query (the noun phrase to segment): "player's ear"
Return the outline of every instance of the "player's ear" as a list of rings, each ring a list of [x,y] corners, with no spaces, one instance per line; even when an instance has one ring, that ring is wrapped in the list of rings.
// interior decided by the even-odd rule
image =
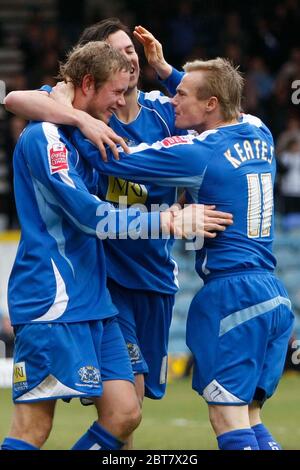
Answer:
[[[82,90],[83,94],[87,96],[94,92],[95,88],[94,83],[94,79],[91,74],[88,74],[83,77],[81,88],[82,88]]]
[[[211,112],[215,110],[218,105],[219,102],[217,97],[213,96],[211,96],[208,100],[206,105],[207,111],[207,112]]]

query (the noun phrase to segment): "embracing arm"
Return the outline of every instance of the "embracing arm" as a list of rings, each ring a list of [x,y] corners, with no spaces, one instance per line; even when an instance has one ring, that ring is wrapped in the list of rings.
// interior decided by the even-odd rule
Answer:
[[[116,145],[120,145],[127,152],[128,148],[123,139],[119,136],[109,127],[103,122],[94,118],[87,113],[81,110],[73,108],[68,96],[62,103],[61,100],[65,93],[69,93],[67,84],[57,84],[53,89],[55,96],[59,95],[58,99],[52,99],[47,91],[37,90],[14,91],[9,93],[5,99],[4,104],[7,110],[28,120],[37,121],[44,121],[62,125],[68,125],[79,128],[83,134],[99,148],[102,158],[107,159],[106,151],[104,145],[108,145],[116,158],[118,158],[118,154]],[[58,91],[54,89],[58,87]]]
[[[82,135],[79,131],[75,129],[72,135],[73,142],[82,157],[93,167],[101,173],[120,177],[128,180],[146,184],[150,183],[168,187],[193,187],[195,190],[201,186],[205,171],[212,150],[204,141],[199,145],[194,142],[195,138],[191,135],[168,137],[151,145],[143,143],[135,147],[130,147],[130,153],[126,154],[120,150],[120,160],[117,161],[110,156],[108,162],[103,162],[100,156],[98,149],[86,139]]]
[[[82,112],[56,102],[49,98],[49,94],[45,91],[39,90],[19,90],[10,92],[6,97],[4,101],[5,108],[12,113],[22,117],[27,120],[40,121],[47,121],[55,124],[70,125],[78,128],[80,123],[83,119]]]
[[[23,155],[29,168],[33,186],[38,200],[42,197],[54,210],[59,212],[75,229],[88,235],[101,238],[112,237],[125,233],[130,233],[129,228],[131,223],[138,222],[137,233],[141,235],[152,229],[157,233],[160,228],[160,218],[158,213],[149,214],[139,211],[119,210],[109,203],[104,201],[89,193],[77,170],[77,155],[61,136],[57,127],[47,122],[43,122],[35,125],[27,130],[22,138],[23,143],[22,147]],[[21,158],[21,154],[17,156]]]
[[[169,212],[153,212],[149,213],[136,206],[121,210],[89,193],[82,179],[79,175],[76,168],[77,157],[62,138],[56,126],[45,122],[34,126],[23,135],[23,143],[22,148],[30,173],[37,200],[41,201],[41,208],[45,200],[53,210],[63,213],[63,217],[77,230],[91,236],[96,236],[101,239],[112,238],[126,234],[135,238],[141,237],[146,238],[153,236],[167,238],[172,234],[182,237],[187,237],[203,233],[202,212],[196,204],[192,204],[175,215]]]
[[[111,160],[107,163],[103,162],[99,155],[99,151],[76,130],[73,134],[74,142],[80,153],[92,166],[102,173],[124,178],[128,180],[143,183],[151,182],[163,186],[178,186],[200,188],[213,147],[201,142],[194,143],[194,137],[190,135],[167,138],[152,145],[142,144],[130,149],[130,155],[122,154],[119,161]],[[210,238],[216,237],[216,231],[222,231],[233,222],[231,214],[215,210],[215,205],[201,205],[203,212],[202,218],[204,230],[203,236]],[[181,208],[192,202],[184,193],[177,204],[169,209],[174,215]]]

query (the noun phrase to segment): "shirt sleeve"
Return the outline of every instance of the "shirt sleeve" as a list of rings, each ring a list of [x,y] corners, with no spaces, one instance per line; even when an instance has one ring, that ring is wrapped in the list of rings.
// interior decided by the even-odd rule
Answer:
[[[48,93],[49,95],[52,91],[52,86],[46,84],[46,85],[41,86],[38,91],[44,91]]]
[[[63,139],[55,125],[48,123],[40,123],[32,126],[23,138],[23,153],[30,171],[35,192],[37,197],[56,211],[62,212],[64,216],[74,228],[88,235],[104,238],[109,236],[113,237],[134,233],[136,237],[151,233],[159,234],[160,224],[160,217],[158,212],[148,213],[136,208],[132,208],[120,210],[89,193],[82,179],[76,170],[78,155],[76,151]]]
[[[184,72],[179,71],[173,67],[172,66],[172,71],[168,78],[164,80],[160,80],[160,81],[167,89],[173,97],[176,93],[176,89],[185,74]]]
[[[191,187],[200,189],[210,156],[212,152],[212,146],[206,141],[201,141],[197,137],[187,134],[183,136],[168,137],[151,145],[143,143],[135,147],[131,147],[129,155],[125,153],[119,148],[120,160],[115,160],[108,149],[109,160],[107,163],[103,161],[97,147],[93,145],[90,141],[84,138],[80,131],[74,130],[72,136],[73,141],[80,154],[84,158],[95,168],[104,174],[116,176],[142,183],[147,183],[151,182],[160,186],[175,187]]]

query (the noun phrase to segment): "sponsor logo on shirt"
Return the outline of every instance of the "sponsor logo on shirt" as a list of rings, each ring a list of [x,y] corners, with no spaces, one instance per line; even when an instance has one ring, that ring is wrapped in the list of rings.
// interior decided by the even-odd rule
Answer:
[[[106,200],[110,202],[119,203],[120,196],[127,196],[127,202],[129,206],[138,203],[142,204],[146,203],[148,195],[148,191],[145,185],[137,183],[132,182],[113,176],[108,176],[108,186],[106,196]]]
[[[190,139],[186,136],[174,136],[172,137],[168,137],[164,139],[161,141],[163,146],[167,148],[177,145],[191,143]]]
[[[68,153],[66,146],[61,142],[57,142],[48,147],[48,156],[51,174],[53,174],[62,170],[68,170],[69,168],[67,155]]]

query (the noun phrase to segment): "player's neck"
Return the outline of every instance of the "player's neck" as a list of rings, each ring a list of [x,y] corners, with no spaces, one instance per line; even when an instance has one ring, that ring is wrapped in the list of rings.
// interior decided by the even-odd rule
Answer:
[[[226,120],[221,117],[216,119],[212,119],[196,127],[195,128],[195,129],[199,134],[205,131],[220,128],[218,127],[223,127],[237,124],[238,122],[237,118]]]
[[[126,105],[121,108],[117,109],[116,115],[118,119],[127,124],[135,120],[140,110],[140,106],[137,99],[138,93],[137,87],[128,90],[125,96]]]
[[[238,122],[238,121],[235,117],[234,119],[228,120],[222,120],[218,121],[214,127],[215,128],[228,126],[237,124]]]

